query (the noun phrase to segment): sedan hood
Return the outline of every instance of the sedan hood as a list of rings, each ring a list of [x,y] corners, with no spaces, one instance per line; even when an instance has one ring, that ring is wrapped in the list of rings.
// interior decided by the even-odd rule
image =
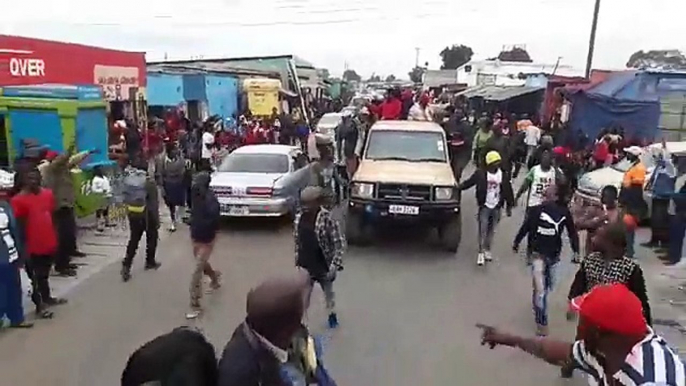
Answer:
[[[273,187],[274,183],[284,176],[284,174],[278,173],[245,173],[223,172],[215,172],[212,176],[210,187],[240,187],[244,188],[251,187],[266,187],[270,188]]]
[[[582,191],[596,195],[599,195],[599,191],[606,186],[610,185],[617,187],[621,186],[623,175],[623,173],[610,167],[605,167],[585,174],[580,178],[578,187]]]
[[[353,178],[354,181],[390,183],[450,186],[456,185],[452,170],[447,163],[433,162],[413,162],[389,160],[378,161],[368,160],[364,160],[359,166]]]

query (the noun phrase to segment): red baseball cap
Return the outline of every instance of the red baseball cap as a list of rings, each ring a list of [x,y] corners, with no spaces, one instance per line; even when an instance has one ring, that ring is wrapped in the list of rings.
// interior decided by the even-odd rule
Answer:
[[[602,329],[624,335],[633,335],[645,333],[648,327],[644,315],[641,301],[623,284],[613,284],[609,285],[598,285],[585,295],[572,299],[571,306],[588,322]]]

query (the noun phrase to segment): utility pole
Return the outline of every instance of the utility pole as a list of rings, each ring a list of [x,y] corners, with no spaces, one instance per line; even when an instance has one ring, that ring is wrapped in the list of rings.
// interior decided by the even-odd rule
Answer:
[[[590,78],[594,53],[597,26],[601,0],[595,0],[595,5],[593,18],[590,37],[589,42],[589,47],[586,65],[585,78]]]
[[[415,68],[418,67],[419,67],[419,57],[421,48],[417,47],[415,49],[416,53],[415,64]]]

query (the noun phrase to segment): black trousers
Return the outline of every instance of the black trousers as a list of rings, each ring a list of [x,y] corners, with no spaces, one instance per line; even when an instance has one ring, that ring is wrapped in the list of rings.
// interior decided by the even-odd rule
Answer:
[[[31,298],[36,307],[39,311],[43,310],[47,301],[51,298],[51,292],[49,284],[49,277],[53,261],[53,257],[49,255],[31,255],[27,260],[25,264],[25,270],[30,280],[31,280],[32,290]]]
[[[143,214],[132,214],[128,214],[130,235],[126,250],[126,255],[123,263],[123,267],[130,268],[137,251],[140,241],[144,233],[146,237],[146,265],[153,265],[156,261],[156,252],[158,240],[159,220]]]
[[[652,198],[651,221],[651,242],[666,244],[669,242],[669,225],[670,223],[668,211],[670,202],[670,199],[656,198]]]
[[[55,212],[53,216],[58,238],[58,249],[55,258],[55,269],[59,271],[66,270],[71,262],[71,256],[77,250],[76,243],[76,222],[73,208],[65,207],[60,207]]]

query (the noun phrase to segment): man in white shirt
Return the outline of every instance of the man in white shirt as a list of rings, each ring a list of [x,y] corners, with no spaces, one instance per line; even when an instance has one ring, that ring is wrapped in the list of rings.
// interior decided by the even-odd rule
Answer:
[[[422,94],[419,99],[418,102],[413,105],[409,111],[408,116],[408,120],[417,121],[433,121],[433,111],[429,105],[430,101],[430,97],[426,94]]]
[[[210,171],[211,167],[211,161],[213,154],[213,146],[215,142],[215,137],[208,127],[203,134],[201,140],[201,162],[199,166],[200,170]]]
[[[534,151],[538,145],[540,141],[541,135],[541,130],[533,124],[529,124],[525,129],[525,137],[524,141],[527,148],[526,164],[528,164],[531,157]]]

